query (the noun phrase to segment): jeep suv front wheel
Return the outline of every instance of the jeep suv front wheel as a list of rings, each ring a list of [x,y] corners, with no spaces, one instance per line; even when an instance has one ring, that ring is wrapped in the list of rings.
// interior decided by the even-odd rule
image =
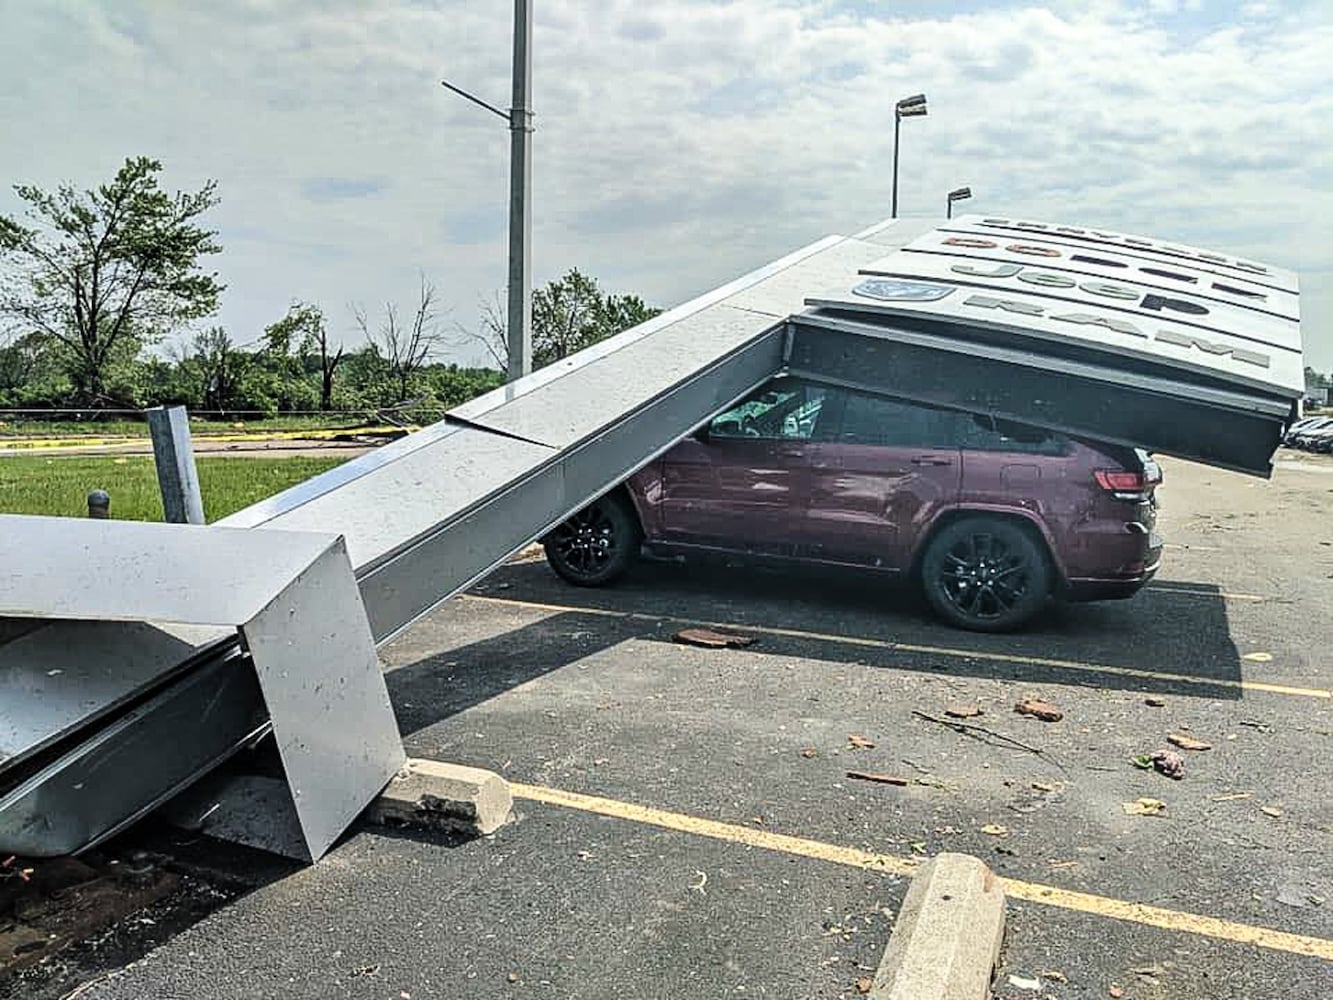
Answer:
[[[636,513],[628,499],[620,493],[611,493],[597,500],[551,531],[543,540],[546,557],[553,570],[566,581],[579,586],[601,586],[612,582],[626,572],[638,557],[643,536]]]

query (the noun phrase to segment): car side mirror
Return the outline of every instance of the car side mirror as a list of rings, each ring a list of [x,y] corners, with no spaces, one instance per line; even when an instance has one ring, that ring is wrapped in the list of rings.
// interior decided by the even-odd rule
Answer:
[[[710,441],[711,435],[711,422],[706,423],[695,430],[692,436],[700,442],[706,444]]]

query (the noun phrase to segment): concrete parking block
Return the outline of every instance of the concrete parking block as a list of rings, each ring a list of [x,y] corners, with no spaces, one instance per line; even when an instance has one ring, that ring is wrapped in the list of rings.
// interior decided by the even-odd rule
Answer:
[[[370,807],[368,817],[374,823],[421,827],[481,835],[491,834],[505,823],[511,814],[512,800],[508,783],[496,773],[482,769],[418,758],[409,758],[405,765]]]
[[[1004,894],[999,880],[980,859],[964,854],[944,853],[923,865],[905,898],[869,995],[875,1000],[987,1000],[1004,933]]]

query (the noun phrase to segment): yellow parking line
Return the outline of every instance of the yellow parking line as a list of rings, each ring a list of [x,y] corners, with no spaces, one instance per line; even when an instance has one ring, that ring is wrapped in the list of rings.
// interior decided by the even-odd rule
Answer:
[[[787,638],[832,642],[899,653],[915,653],[934,656],[1024,665],[1207,687],[1333,700],[1333,691],[1327,689],[1298,687],[1258,681],[1200,677],[1190,675],[1077,661],[907,643],[863,637],[744,623],[709,622],[714,627]],[[467,594],[459,596],[464,600],[487,602],[556,613],[573,613],[620,619],[681,624],[699,624],[696,620],[671,616],[534,602],[516,599]]]
[[[374,426],[357,428],[243,432],[210,434],[200,434],[194,438],[195,442],[234,443],[259,443],[273,441],[328,440],[350,435],[359,436],[381,436],[393,433],[403,433],[418,429],[414,427]],[[108,448],[152,444],[149,437],[120,437],[25,438],[0,438],[0,451],[15,450],[31,453],[66,450],[72,448]]]
[[[510,782],[510,791],[515,797],[713,839],[847,866],[910,877],[916,872],[918,861],[736,825],[620,801],[542,786]],[[1288,933],[1273,929],[1004,877],[1003,888],[1013,898],[1101,917],[1333,961],[1333,940]]]

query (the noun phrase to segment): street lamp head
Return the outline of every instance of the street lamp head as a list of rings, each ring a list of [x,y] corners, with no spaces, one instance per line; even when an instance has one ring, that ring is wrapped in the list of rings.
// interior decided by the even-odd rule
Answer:
[[[917,94],[899,100],[895,106],[895,114],[898,118],[918,116],[924,116],[928,113],[925,94]]]
[[[948,193],[947,198],[949,202],[953,202],[968,199],[972,197],[972,193],[970,187],[961,187]]]

